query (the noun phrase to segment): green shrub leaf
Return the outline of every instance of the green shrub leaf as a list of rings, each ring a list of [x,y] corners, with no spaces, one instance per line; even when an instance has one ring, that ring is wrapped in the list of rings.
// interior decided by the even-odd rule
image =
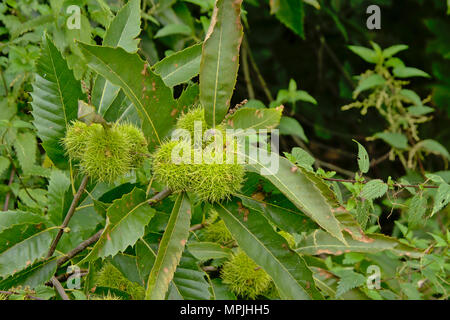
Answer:
[[[142,60],[137,54],[131,54],[120,48],[114,48],[95,46],[79,43],[79,45],[90,67],[114,84],[120,86],[124,92],[136,108],[142,120],[142,128],[147,139],[150,148],[160,144],[162,140],[169,132],[176,119],[172,116],[174,108],[176,111],[176,103],[173,98],[171,90],[165,85],[160,76],[153,73],[150,69],[147,63]],[[122,62],[127,60],[127,64]]]
[[[280,122],[282,112],[282,108],[261,109],[249,108],[241,108],[234,113],[226,122],[234,129],[252,129],[256,130],[263,129],[272,129],[278,126]]]
[[[294,205],[332,235],[344,243],[345,241],[339,223],[334,216],[332,212],[330,203],[321,191],[311,179],[288,160],[286,158],[280,157],[272,152],[271,157],[272,161],[279,161],[279,167],[277,173],[275,170],[255,159],[249,159],[250,163],[255,163],[248,165],[248,170],[258,173],[264,172],[264,177],[274,184]]]
[[[234,204],[230,204],[226,206],[219,204],[216,208],[220,216],[223,220],[242,250],[271,276],[283,299],[299,299],[303,300],[316,299],[321,299],[321,295],[315,286],[311,271],[307,266],[302,257],[289,249],[289,245],[283,237],[279,235],[262,215],[255,211],[244,208],[239,208]]]
[[[165,84],[169,87],[171,87],[188,81],[194,77],[199,73],[202,49],[202,43],[199,43],[180,51],[176,52],[161,60],[152,67],[155,72],[160,75]]]
[[[85,97],[81,90],[80,82],[75,79],[72,71],[68,68],[67,63],[49,38],[45,36],[43,42],[41,55],[37,63],[37,71],[32,94],[33,100],[31,104],[33,109],[34,124],[37,129],[37,133],[48,156],[57,167],[64,169],[68,167],[68,160],[62,147],[61,140],[65,135],[66,129],[71,120],[77,119],[78,105],[78,100],[82,100]]]
[[[230,101],[232,96],[236,81],[239,64],[239,50],[243,35],[243,31],[240,19],[240,8],[242,0],[233,1],[221,0],[217,0],[213,13],[210,26],[203,45],[202,55],[200,69],[200,101],[205,109],[205,118],[208,125],[213,126],[220,123],[225,116],[230,106]]]
[[[178,195],[175,203],[166,228],[160,243],[156,259],[148,279],[146,294],[146,299],[153,300],[163,300],[169,287],[169,283],[173,278],[188,238],[191,215],[191,207],[190,202],[186,194],[182,193]]]
[[[382,197],[387,191],[388,189],[388,185],[381,180],[379,179],[375,179],[368,182],[364,185],[360,194],[360,197],[369,200],[371,200]]]
[[[125,195],[121,198],[113,201],[107,211],[107,223],[102,234],[90,253],[83,261],[91,261],[100,258],[104,258],[109,256],[113,256],[119,252],[123,252],[128,246],[134,245],[139,238],[143,236],[145,227],[150,221],[155,214],[155,210],[149,206],[146,200],[145,192],[140,189],[135,188],[131,193]]]

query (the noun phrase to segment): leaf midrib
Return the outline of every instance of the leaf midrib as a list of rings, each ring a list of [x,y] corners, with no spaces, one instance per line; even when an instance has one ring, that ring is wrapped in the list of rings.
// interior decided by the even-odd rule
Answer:
[[[123,80],[121,76],[114,71],[108,64],[97,56],[93,54],[82,45],[81,48],[90,55],[101,62],[110,72],[114,74],[127,89],[130,93],[134,99],[139,105],[140,109],[145,113],[145,115],[150,123],[154,132],[159,143],[161,143],[161,141],[158,133],[151,118],[148,114],[147,111],[142,103],[135,94],[134,92],[128,84]]]
[[[251,231],[238,219],[228,210],[221,204],[219,203],[220,206],[236,221],[247,231],[249,235],[253,237],[273,258],[281,267],[281,269],[284,269],[291,279],[293,279],[295,283],[297,283],[300,289],[310,298],[312,298],[310,296],[290,272],[285,267],[273,254]]]

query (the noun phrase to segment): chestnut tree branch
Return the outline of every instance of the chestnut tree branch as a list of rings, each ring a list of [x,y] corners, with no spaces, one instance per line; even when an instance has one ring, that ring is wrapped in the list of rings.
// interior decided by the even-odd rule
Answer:
[[[53,241],[47,254],[47,258],[51,257],[56,249],[58,243],[61,237],[64,232],[64,230],[68,225],[74,213],[80,199],[85,189],[89,179],[88,176],[84,176],[78,189],[78,190],[73,199],[69,209],[61,226],[58,232],[58,233]]]
[[[54,276],[51,278],[51,282],[58,293],[63,300],[70,300],[70,299],[66,293],[64,289],[58,279]]]

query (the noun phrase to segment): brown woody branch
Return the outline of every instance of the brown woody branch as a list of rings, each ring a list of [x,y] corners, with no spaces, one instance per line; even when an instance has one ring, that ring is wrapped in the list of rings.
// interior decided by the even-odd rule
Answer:
[[[51,257],[56,249],[58,243],[61,237],[64,232],[64,230],[68,225],[74,213],[80,199],[86,187],[89,178],[86,175],[82,180],[77,192],[74,197],[72,201],[71,205],[59,230],[57,235],[53,241],[49,250],[47,254],[47,258]]]

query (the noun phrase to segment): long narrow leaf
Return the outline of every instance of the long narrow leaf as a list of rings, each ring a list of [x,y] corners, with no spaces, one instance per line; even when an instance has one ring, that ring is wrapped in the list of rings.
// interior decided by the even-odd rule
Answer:
[[[180,193],[177,198],[159,247],[155,262],[149,276],[146,292],[146,299],[151,300],[163,300],[169,287],[169,284],[172,280],[186,243],[188,237],[191,215],[191,205],[185,193]]]
[[[214,9],[210,26],[204,41],[200,69],[200,99],[201,103],[205,109],[205,117],[208,124],[213,126],[221,122],[225,116],[230,105],[230,102],[236,81],[239,64],[239,50],[243,34],[242,26],[240,20],[240,9],[242,0],[231,1],[229,0],[217,0]]]
[[[220,216],[223,220],[242,250],[271,276],[279,291],[282,298],[287,299],[299,299],[303,300],[316,299],[321,299],[321,295],[315,286],[312,273],[301,256],[292,251],[284,238],[272,229],[273,228],[263,216],[257,212],[246,208],[239,208],[235,205],[229,205],[225,206],[220,203],[216,208]]]

